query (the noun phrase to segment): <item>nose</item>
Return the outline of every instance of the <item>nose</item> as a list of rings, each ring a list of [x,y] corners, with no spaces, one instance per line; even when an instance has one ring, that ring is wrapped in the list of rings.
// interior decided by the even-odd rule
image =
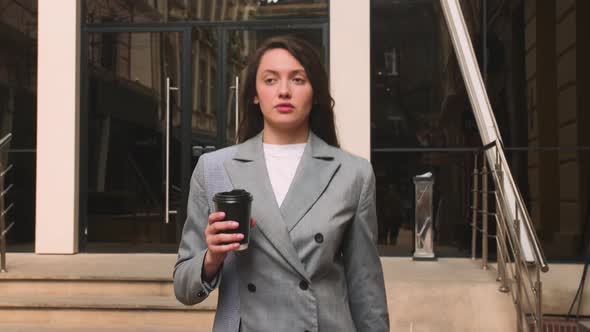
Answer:
[[[289,83],[289,80],[281,80],[279,86],[279,98],[288,98],[292,95],[291,94]]]

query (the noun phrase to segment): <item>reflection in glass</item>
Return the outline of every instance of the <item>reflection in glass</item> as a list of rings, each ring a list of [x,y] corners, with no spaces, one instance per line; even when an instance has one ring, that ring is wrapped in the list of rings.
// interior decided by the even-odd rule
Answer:
[[[130,1],[126,0],[86,0],[86,23],[106,23],[111,22],[140,23],[194,20],[205,21],[237,21],[264,20],[282,18],[328,18],[328,0],[280,0],[275,3],[270,3],[265,0],[200,0],[188,1],[166,0],[161,1],[145,0]]]
[[[546,256],[553,260],[579,260],[590,238],[590,152],[590,131],[583,129],[590,127],[590,116],[580,104],[586,105],[589,94],[584,91],[578,77],[583,68],[574,59],[585,58],[580,50],[587,49],[588,40],[575,37],[581,23],[575,18],[587,16],[588,10],[569,3],[525,1],[506,6],[503,0],[461,0],[461,5],[514,178],[527,205]],[[410,255],[413,246],[407,233],[413,216],[407,216],[412,194],[407,188],[410,177],[427,171],[435,172],[435,222],[438,226],[435,244],[439,251],[449,246],[466,255],[471,240],[464,234],[469,220],[464,211],[470,201],[466,193],[469,187],[471,163],[467,149],[482,145],[453,48],[438,1],[403,1],[371,0],[372,48],[372,160],[377,177],[377,198],[379,206],[381,253]]]
[[[164,224],[164,211],[166,127],[166,102],[165,79],[169,78],[172,85],[178,87],[180,80],[180,69],[181,40],[179,33],[90,33],[88,37],[89,43],[87,64],[89,109],[88,122],[88,219],[86,232],[89,244],[87,250],[106,251],[132,247],[132,251],[174,250],[176,223]],[[181,200],[180,189],[180,91],[173,91],[170,95],[170,165],[171,209],[177,209]]]
[[[473,146],[479,145],[480,141],[459,70],[455,60],[445,23],[437,1],[427,1],[405,2],[393,4],[383,1],[373,1],[372,15],[372,126],[373,148],[411,147],[416,148],[434,147]]]
[[[557,148],[506,148],[506,154],[511,168],[517,161],[524,160],[528,166],[528,171],[522,174],[516,179],[536,229],[545,253],[547,257],[553,260],[582,260],[588,239],[588,227],[590,223],[590,203],[588,199],[590,191],[590,177],[587,172],[590,168],[590,146],[570,147]],[[557,162],[548,162],[552,160]]]
[[[8,252],[21,251],[34,251],[35,217],[36,151],[37,87],[37,15],[38,1],[5,0],[0,2],[0,62],[0,139],[12,132],[12,140],[0,152],[0,173],[10,165],[14,167],[5,176],[5,186],[12,184],[12,188],[5,196],[6,207],[14,203],[14,207],[5,215],[7,226],[14,221],[14,225],[7,234],[7,248]]]
[[[438,1],[423,1],[394,3],[376,0],[372,4],[372,107],[371,111],[372,159],[377,181],[377,210],[379,221],[379,241],[381,254],[410,256],[414,250],[414,232],[415,210],[413,176],[432,171],[435,180],[433,198],[434,232],[435,252],[436,256],[467,256],[469,247],[469,225],[467,207],[472,154],[464,151],[444,151],[449,148],[481,146],[481,143],[444,20]],[[396,148],[406,150],[394,152]]]
[[[448,152],[436,151],[430,152],[406,151],[394,153],[372,153],[372,162],[376,177],[377,212],[379,223],[379,237],[380,251],[382,255],[397,255],[410,256],[414,251],[415,193],[413,177],[430,171],[434,177],[432,204],[434,220],[434,249],[436,256],[465,256],[469,255],[470,241],[469,213],[468,209],[470,177],[473,165],[473,152]]]
[[[192,35],[192,46],[193,76],[192,74],[193,86],[192,119],[191,120],[192,144],[193,147],[199,147],[203,149],[209,146],[215,146],[216,142],[218,129],[217,122],[217,93],[216,89],[218,84],[217,79],[217,64],[218,58],[217,49],[218,37],[217,30],[205,29],[194,29]],[[200,154],[194,155],[193,165],[195,164]]]

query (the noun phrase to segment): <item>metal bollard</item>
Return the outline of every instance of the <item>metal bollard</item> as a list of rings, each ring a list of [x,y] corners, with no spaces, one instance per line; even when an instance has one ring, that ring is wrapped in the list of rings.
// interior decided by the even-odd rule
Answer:
[[[430,173],[419,176],[415,176],[413,179],[415,186],[415,250],[413,256],[413,260],[425,260],[429,261],[436,260],[433,249],[433,223],[434,225],[433,215],[432,200],[434,179]]]

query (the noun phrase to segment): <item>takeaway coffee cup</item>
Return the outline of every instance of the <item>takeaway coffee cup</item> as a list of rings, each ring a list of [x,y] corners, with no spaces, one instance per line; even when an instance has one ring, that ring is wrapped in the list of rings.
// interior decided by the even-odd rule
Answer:
[[[225,212],[225,220],[230,220],[238,222],[239,226],[237,229],[226,232],[229,233],[240,233],[244,235],[244,237],[240,242],[240,247],[236,250],[244,250],[248,247],[250,228],[251,205],[253,198],[251,194],[245,190],[241,189],[236,189],[231,191],[216,193],[213,199],[215,206],[217,212]]]

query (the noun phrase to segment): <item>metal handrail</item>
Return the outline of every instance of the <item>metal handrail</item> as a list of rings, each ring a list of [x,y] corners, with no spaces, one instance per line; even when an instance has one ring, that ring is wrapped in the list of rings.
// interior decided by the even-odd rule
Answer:
[[[138,164],[131,154],[128,153],[127,160],[140,184],[141,188],[146,192],[150,202],[148,203],[153,205],[160,210],[161,204],[158,200],[156,196],[151,189],[146,178],[145,177]]]
[[[514,200],[514,218],[510,217],[510,212],[504,186],[504,176],[511,176],[509,172],[505,172],[501,160],[502,146],[494,141],[475,154],[475,164],[473,172],[473,201],[469,208],[473,211],[472,232],[472,258],[475,259],[476,247],[476,235],[478,231],[482,233],[482,268],[487,269],[488,242],[487,227],[488,216],[495,218],[497,226],[496,235],[490,237],[496,239],[497,246],[498,276],[497,281],[501,281],[500,291],[511,293],[517,312],[518,331],[523,331],[523,321],[531,321],[536,331],[542,330],[543,323],[542,302],[542,285],[539,273],[548,271],[548,266],[544,260],[544,255],[533,230],[527,229],[525,225],[528,214],[525,206]],[[531,243],[538,245],[539,255],[535,253],[532,266],[523,253],[523,239],[520,231],[523,227],[527,239],[531,239]],[[482,203],[487,203],[489,193],[494,195],[495,208],[494,213],[489,212],[487,204],[482,204],[481,208],[478,207],[478,199],[481,194]],[[487,190],[487,177],[492,177],[495,186],[494,190]],[[496,149],[496,156],[492,162],[487,152],[493,148]],[[482,155],[482,171],[478,169],[478,155]],[[478,227],[477,215],[481,215],[482,227]],[[480,176],[483,184],[482,191],[478,188]],[[535,270],[535,275],[531,275],[531,270]],[[488,171],[488,164],[492,165]],[[514,287],[509,287],[511,283]]]
[[[533,322],[536,331],[541,331],[543,326],[542,297],[542,285],[540,277],[540,273],[542,269],[538,261],[531,267],[529,263],[521,252],[522,248],[521,236],[520,235],[521,223],[517,214],[513,222],[509,222],[505,216],[507,208],[501,203],[505,198],[502,190],[499,190],[496,199],[499,214],[501,218],[497,219],[499,228],[502,230],[503,237],[498,238],[499,248],[505,249],[498,261],[499,280],[503,282],[500,290],[505,292],[510,290],[517,310],[517,315],[519,331],[522,331],[522,323],[527,318]],[[516,289],[508,287],[508,279],[512,279]],[[536,281],[531,275],[530,269],[535,269],[535,273]],[[508,248],[513,249],[509,252],[513,255],[509,255]],[[510,257],[514,258],[513,262],[510,261]],[[509,246],[505,243],[507,238]],[[512,271],[508,275],[506,271]],[[516,208],[517,212],[521,209]],[[497,173],[492,176],[498,176]],[[530,312],[527,317],[527,311]]]
[[[533,254],[545,273],[548,268],[545,257],[541,250],[528,213],[510,171],[502,146],[502,140],[500,131],[496,121],[481,73],[470,36],[459,0],[440,0],[441,5],[448,29],[465,85],[482,141],[487,144],[497,141],[496,154],[489,150],[485,153],[491,169],[495,166],[493,160],[497,156],[497,160],[502,166],[502,170],[506,173],[505,183],[500,184],[508,192],[504,203],[509,206],[508,215],[513,216],[517,214],[516,210],[512,211],[512,208],[520,209],[522,213],[525,232],[528,236],[523,241],[523,253],[531,262]],[[513,200],[518,201],[517,205],[511,205]]]
[[[487,192],[488,168],[495,187],[495,203],[504,218],[495,217],[500,229],[500,235],[496,237],[498,248],[498,280],[502,280],[501,290],[507,290],[508,269],[512,272],[513,282],[517,288],[511,287],[517,313],[517,330],[529,329],[529,325],[523,326],[523,322],[527,321],[526,310],[533,311],[534,324],[535,330],[539,331],[543,328],[542,299],[542,286],[539,272],[548,272],[547,262],[540,245],[524,202],[512,175],[503,149],[501,134],[495,118],[482,76],[459,0],[440,0],[446,24],[464,81],[467,94],[469,98],[480,136],[486,148],[483,152],[482,198],[482,210],[487,212],[488,206]],[[474,181],[473,222],[472,245],[475,246],[477,229],[478,181],[477,159],[473,175]],[[482,252],[483,268],[487,268],[487,214],[482,214],[482,221]],[[529,271],[529,262],[534,263],[532,268],[536,269],[536,280],[533,284]],[[526,271],[526,277],[532,287],[526,289],[522,271]],[[521,297],[523,290],[529,308],[524,307]],[[530,289],[534,297],[532,302],[527,296]],[[510,270],[511,264],[510,257],[514,257],[514,269]],[[510,254],[505,241],[507,237],[510,243]],[[475,258],[475,248],[472,246],[472,257]]]
[[[523,223],[525,227],[526,234],[532,246],[535,257],[534,262],[538,262],[540,268],[542,272],[547,272],[549,269],[547,261],[533,226],[532,221],[524,203],[520,192],[516,186],[513,178],[510,173],[508,173],[509,177],[509,183],[516,194],[516,201],[515,210],[524,218]],[[478,172],[474,170],[474,175],[486,175],[490,174],[494,175],[499,171],[506,174],[502,167],[503,163],[499,162],[500,158],[505,158],[502,145],[496,141],[493,141],[480,149],[479,154],[484,155],[489,164],[494,166],[491,171],[486,171]],[[485,190],[485,192],[494,194],[498,191],[502,194],[503,202],[507,201],[503,186],[502,180],[493,175],[496,190],[490,191]],[[496,148],[496,162],[489,161],[489,156],[485,153],[493,148]],[[473,188],[472,192],[475,191],[482,194],[484,192]],[[484,169],[487,169],[488,165],[483,165]]]
[[[508,164],[505,156],[503,144],[500,141],[497,145],[495,140],[492,144],[496,145],[496,166],[499,166],[500,170],[499,171],[508,175],[506,178],[512,190],[515,194],[515,213],[520,213],[525,229],[527,237],[530,241],[533,251],[535,257],[535,261],[539,263],[542,272],[547,272],[549,269],[547,261],[543,251],[541,247],[540,242],[534,229],[533,224],[523,199],[520,191],[516,185],[509,168],[505,170],[502,169]],[[501,191],[504,197],[506,198],[504,186],[499,179],[493,179],[497,183],[501,183],[497,187],[499,191]],[[494,163],[493,161],[489,161],[490,165]]]
[[[1,139],[0,140],[0,149],[1,149],[12,139],[12,135],[13,134],[9,133],[6,135]]]

